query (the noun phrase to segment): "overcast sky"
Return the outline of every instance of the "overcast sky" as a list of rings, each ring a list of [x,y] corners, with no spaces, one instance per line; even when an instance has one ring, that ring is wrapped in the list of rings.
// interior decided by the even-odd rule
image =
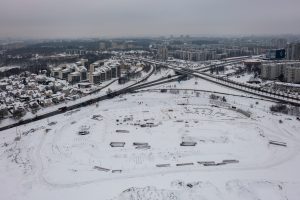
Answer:
[[[83,37],[104,37],[158,35],[200,34],[204,35],[277,34],[287,33],[300,34],[300,0],[0,0],[0,37],[19,37],[42,38]]]

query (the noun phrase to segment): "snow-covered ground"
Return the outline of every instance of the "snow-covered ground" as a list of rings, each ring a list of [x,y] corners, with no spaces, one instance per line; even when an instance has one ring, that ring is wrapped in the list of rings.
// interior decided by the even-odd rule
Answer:
[[[252,78],[254,77],[254,74],[253,73],[249,74],[245,73],[241,75],[232,76],[228,78],[230,79],[237,82],[246,83]]]
[[[0,199],[44,199],[79,199],[130,200],[147,199],[151,200],[188,199],[237,200],[241,199],[258,200],[280,199],[298,200],[300,193],[300,176],[298,172],[300,165],[299,147],[300,141],[300,122],[293,117],[269,113],[270,102],[231,96],[225,96],[228,102],[211,101],[207,92],[180,91],[179,94],[152,92],[144,92],[125,95],[77,110],[36,122],[1,132],[0,157]],[[177,88],[193,88],[241,94],[240,92],[224,88],[199,79],[192,79],[180,83],[171,83],[163,87],[170,87],[175,84]],[[230,106],[252,113],[250,119]],[[285,143],[287,147],[269,144],[271,140]],[[112,142],[124,142],[124,147],[111,147]],[[181,142],[195,142],[196,146],[181,146]],[[224,164],[224,160],[232,160],[238,162]],[[214,162],[213,166],[205,166],[204,162]],[[80,131],[85,131],[86,135],[79,135]],[[145,143],[138,145],[133,143]]]

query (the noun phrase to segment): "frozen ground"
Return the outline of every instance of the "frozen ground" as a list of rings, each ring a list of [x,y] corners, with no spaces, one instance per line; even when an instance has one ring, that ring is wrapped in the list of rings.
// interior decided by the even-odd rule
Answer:
[[[298,171],[300,164],[299,150],[300,138],[300,122],[294,118],[286,115],[273,115],[267,110],[272,103],[237,97],[226,96],[227,103],[209,100],[208,93],[183,92],[179,94],[145,92],[125,95],[87,107],[9,130],[1,132],[0,157],[0,199],[41,199],[45,200],[64,199],[143,200],[195,199],[230,200],[246,199],[253,200],[285,199],[298,200],[300,193],[300,175]],[[197,85],[194,79],[187,82],[176,83],[176,88],[192,87],[224,91],[222,87],[206,85],[204,81],[197,80]],[[228,108],[232,106],[252,113],[249,118],[233,109]],[[287,147],[269,144],[270,140],[286,143]],[[111,142],[125,142],[124,147],[111,147]],[[181,146],[181,142],[195,142],[196,146]],[[220,165],[206,166],[202,163],[209,161]],[[239,162],[222,164],[224,160],[235,160]],[[80,131],[85,131],[86,135],[79,135]],[[132,143],[145,143],[138,146]]]

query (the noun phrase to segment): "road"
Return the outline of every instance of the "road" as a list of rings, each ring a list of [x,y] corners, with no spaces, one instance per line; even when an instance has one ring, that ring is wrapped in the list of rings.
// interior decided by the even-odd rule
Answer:
[[[193,69],[181,67],[174,64],[170,64],[165,62],[140,58],[135,58],[131,57],[131,59],[138,60],[146,63],[163,66],[173,70],[178,73],[181,74],[189,75],[201,78],[208,81],[233,89],[254,95],[273,100],[283,103],[298,106],[300,106],[300,101],[299,97],[291,96],[286,94],[282,94],[274,92],[264,90],[259,87],[243,83],[233,81],[228,79],[217,77],[217,76],[206,73],[205,72],[212,66],[207,66],[196,69]],[[216,67],[220,67],[226,65],[230,63],[238,63],[242,61],[240,60],[231,60],[231,61],[216,65]]]

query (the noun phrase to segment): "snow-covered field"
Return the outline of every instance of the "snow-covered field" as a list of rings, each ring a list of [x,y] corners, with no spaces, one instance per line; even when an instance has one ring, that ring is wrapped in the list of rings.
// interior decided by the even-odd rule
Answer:
[[[125,95],[87,107],[9,130],[1,132],[0,157],[0,199],[39,199],[48,200],[59,199],[144,200],[164,200],[177,199],[183,200],[215,199],[236,200],[241,199],[258,200],[280,199],[298,200],[300,195],[300,175],[298,171],[300,164],[299,148],[300,140],[300,122],[293,117],[271,113],[267,110],[272,103],[268,102],[230,96],[226,96],[227,103],[209,100],[209,93],[196,93],[189,91],[181,91],[180,94],[145,92]],[[193,80],[189,82],[176,83],[178,88],[193,87],[224,91],[223,87],[205,85],[204,81]],[[250,118],[230,107],[232,106],[252,113]],[[271,145],[270,141],[281,142],[287,146]],[[181,146],[182,142],[195,144],[195,146]],[[116,143],[124,147],[113,147]]]

